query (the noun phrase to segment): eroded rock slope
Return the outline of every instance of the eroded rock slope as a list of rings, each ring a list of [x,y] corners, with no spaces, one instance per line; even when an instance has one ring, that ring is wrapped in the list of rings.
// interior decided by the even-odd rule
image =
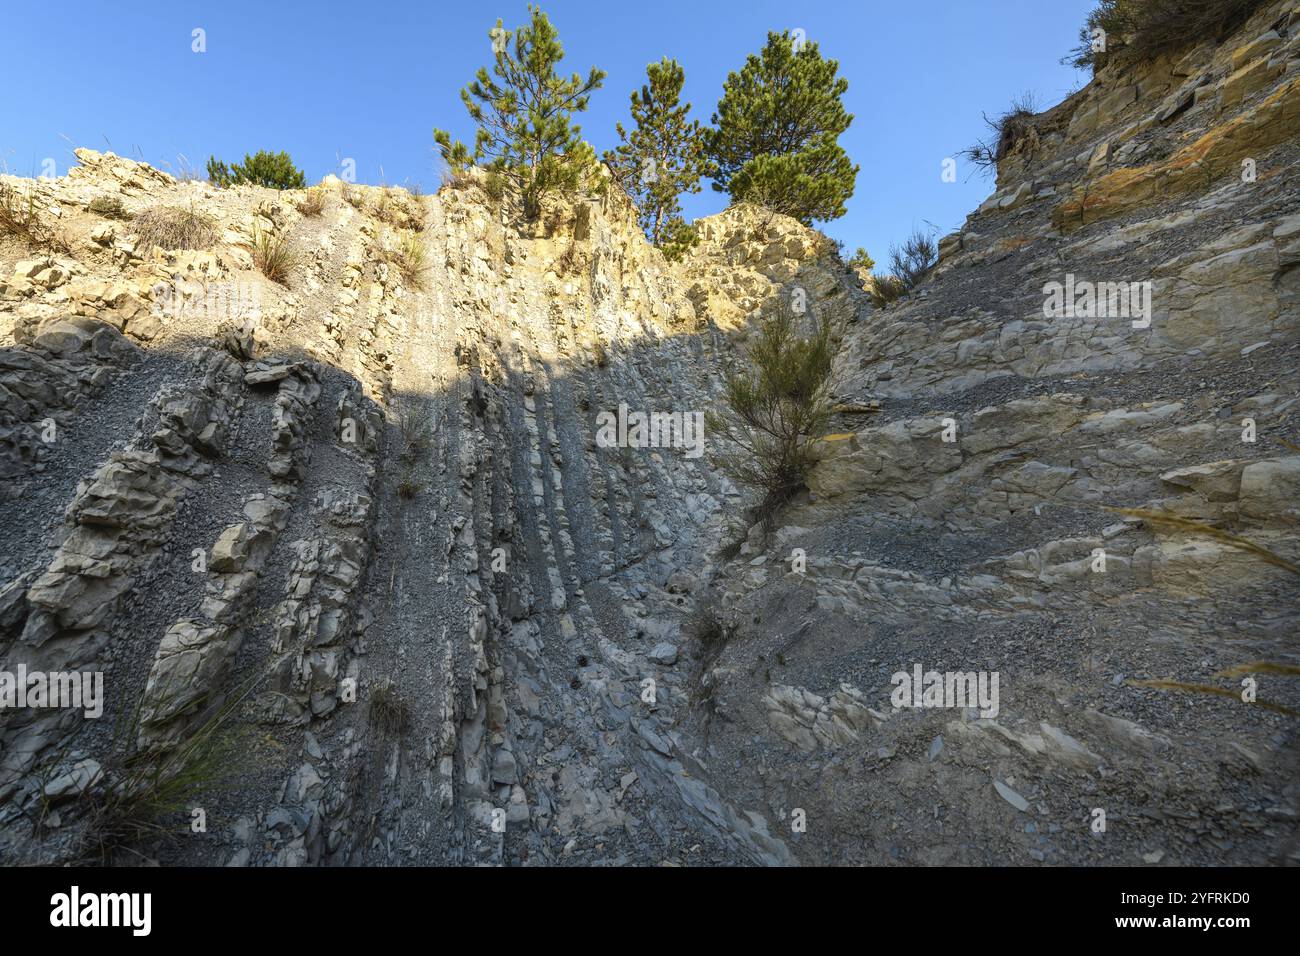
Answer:
[[[995,192],[942,247],[941,265],[912,298],[859,319],[837,364],[838,399],[879,413],[842,418],[810,480],[810,492],[769,541],[752,536],[715,583],[736,634],[706,670],[710,705],[696,716],[724,794],[780,818],[802,808],[808,823],[791,847],[804,863],[1277,863],[1296,860],[1297,765],[1295,747],[1297,680],[1264,663],[1296,668],[1296,575],[1212,537],[1126,519],[1105,507],[1150,507],[1226,529],[1294,560],[1297,550],[1300,204],[1296,181],[1300,120],[1300,14],[1291,2],[1266,7],[1231,40],[1141,66],[1108,65],[1087,88],[1038,117],[1006,145]],[[894,709],[892,675],[922,671],[999,673],[1001,705],[995,717],[946,708]],[[1150,283],[1150,314],[1045,314],[1053,283]],[[1138,685],[1141,680],[1169,680],[1212,688],[1190,693]],[[1257,702],[1242,702],[1245,679],[1255,680]],[[806,573],[794,572],[794,548],[806,555]]]
[[[943,244],[940,266],[912,297],[877,311],[823,236],[745,206],[702,221],[700,247],[674,267],[643,242],[628,204],[614,193],[558,208],[525,230],[470,181],[427,197],[327,181],[320,215],[301,213],[302,194],[181,182],[139,163],[87,150],[64,180],[4,182],[32,192],[41,221],[64,241],[41,251],[10,237],[0,243],[0,470],[4,499],[0,581],[0,671],[103,673],[105,713],[33,707],[0,709],[0,857],[21,863],[109,858],[232,865],[1281,862],[1296,854],[1295,717],[1263,705],[1300,710],[1296,681],[1256,663],[1295,667],[1296,577],[1209,536],[1165,531],[1104,509],[1152,505],[1221,526],[1294,559],[1300,467],[1296,361],[1300,202],[1295,183],[1300,14],[1290,2],[1269,6],[1229,42],[1131,68],[1110,67],[1007,147],[994,196]],[[747,496],[720,475],[717,448],[605,448],[595,440],[602,411],[705,411],[760,315],[795,299],[837,327],[836,423],[803,494],[768,535],[746,521]],[[218,713],[217,768],[198,768],[202,785],[157,817],[168,834],[113,829],[138,768],[205,752]],[[998,714],[892,707],[890,676],[913,669],[999,673]],[[1044,317],[1045,286],[1067,279],[1152,283],[1149,327],[1116,317]],[[169,252],[146,244],[105,198],[132,214],[163,205],[198,212],[215,227],[206,249]],[[287,240],[297,257],[283,285],[256,266],[269,238]],[[1134,684],[1155,677],[1219,687],[1225,697]],[[1257,703],[1237,698],[1241,676],[1258,680]],[[700,607],[716,607],[720,628],[700,628]]]
[[[299,213],[300,195],[182,183],[133,161],[81,150],[80,163],[63,181],[19,183],[66,242],[51,252],[6,246],[3,294],[10,346],[3,351],[5,508],[4,666],[11,671],[105,673],[106,713],[91,720],[70,709],[12,709],[2,715],[5,854],[31,860],[69,859],[102,842],[86,819],[137,750],[173,755],[206,738],[217,712],[233,745],[202,803],[208,832],[149,848],[162,859],[237,864],[793,860],[762,820],[729,806],[679,759],[673,715],[686,709],[688,667],[673,668],[677,626],[651,606],[677,607],[666,586],[706,559],[725,510],[740,496],[702,460],[676,451],[598,447],[595,422],[602,409],[707,409],[719,380],[724,336],[699,321],[685,284],[639,236],[630,207],[614,196],[555,210],[527,236],[471,182],[429,198],[329,182],[322,214]],[[729,269],[758,305],[825,243],[786,222],[739,244],[755,263]],[[192,210],[216,226],[210,249],[168,252],[141,242],[131,222],[90,212],[106,196],[121,201],[127,217],[157,206]],[[259,240],[284,236],[297,254],[286,285],[269,281],[255,266]],[[424,255],[399,268],[401,242],[418,242]]]

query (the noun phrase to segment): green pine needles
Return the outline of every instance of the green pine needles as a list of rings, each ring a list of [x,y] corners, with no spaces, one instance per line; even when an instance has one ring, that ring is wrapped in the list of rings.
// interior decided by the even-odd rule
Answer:
[[[618,181],[638,207],[640,224],[650,242],[662,249],[669,260],[677,260],[698,241],[694,228],[682,218],[679,197],[684,193],[698,193],[701,189],[700,181],[709,166],[704,152],[704,131],[699,122],[687,117],[692,105],[680,101],[685,72],[677,61],[666,57],[647,66],[647,83],[631,94],[631,115],[636,124],[630,133],[620,124],[615,125],[621,143],[613,150],[605,153],[604,159]]]
[[[512,188],[521,199],[526,219],[539,216],[547,196],[573,193],[586,184],[599,167],[593,149],[583,140],[580,127],[572,123],[573,116],[586,110],[591,92],[601,87],[606,74],[593,66],[585,80],[577,72],[565,79],[556,70],[564,55],[556,30],[544,12],[530,4],[530,22],[516,31],[504,31],[500,19],[491,34],[494,56],[491,75],[483,66],[461,96],[477,128],[473,150],[443,130],[434,131],[444,161],[457,173],[472,165],[482,165]]]
[[[267,151],[258,151],[254,156],[246,154],[243,165],[237,163],[229,165],[211,155],[206,166],[209,179],[213,184],[223,188],[236,185],[247,184],[258,185],[280,190],[305,188],[306,183],[305,174],[295,166],[287,152],[271,153]]]
[[[853,122],[842,101],[848,87],[835,60],[823,58],[816,44],[787,32],[768,34],[765,47],[727,77],[710,129],[690,116],[691,104],[682,100],[685,76],[682,65],[668,56],[647,66],[646,82],[631,94],[631,129],[617,123],[618,144],[602,156],[611,174],[637,206],[640,225],[648,238],[671,259],[678,259],[698,240],[693,227],[683,218],[681,195],[697,193],[705,176],[735,203],[750,202],[810,224],[843,216],[859,172],[837,140]],[[596,156],[573,119],[587,109],[590,95],[604,84],[605,72],[593,66],[586,76],[558,72],[564,53],[556,29],[541,8],[529,5],[530,22],[510,32],[498,20],[491,32],[493,59],[460,94],[476,130],[472,147],[439,128],[433,132],[452,182],[465,182],[464,174],[474,166],[486,171],[478,181],[493,199],[518,198],[525,220],[540,217],[546,198],[604,186]]]
[[[707,415],[708,428],[730,446],[732,453],[721,458],[722,469],[734,480],[761,493],[755,515],[769,528],[780,508],[804,487],[806,478],[814,463],[813,444],[823,437],[833,412],[828,390],[836,351],[829,324],[819,319],[810,335],[800,335],[801,316],[780,306],[764,320],[748,355],[750,370],[727,375],[723,394],[723,410]]]
[[[836,140],[853,121],[841,102],[849,84],[837,75],[838,62],[822,58],[816,43],[794,38],[788,32],[768,34],[767,44],[758,55],[750,55],[741,71],[729,73],[707,140],[714,190],[728,192],[733,202],[751,201],[810,225],[814,220],[827,221],[845,215],[845,202],[852,196],[858,170]]]

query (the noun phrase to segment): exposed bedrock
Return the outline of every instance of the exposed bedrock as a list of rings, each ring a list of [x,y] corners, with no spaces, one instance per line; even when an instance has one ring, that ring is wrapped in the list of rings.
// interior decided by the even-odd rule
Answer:
[[[201,784],[118,860],[231,865],[548,864],[1280,863],[1297,858],[1297,576],[1300,474],[1300,201],[1297,141],[1300,11],[1278,1],[1224,42],[1132,67],[1108,66],[1085,88],[1033,120],[1001,160],[995,194],[942,244],[940,265],[912,296],[878,310],[827,239],[791,220],[743,206],[700,221],[701,244],[673,266],[644,241],[622,196],[574,200],[524,228],[470,180],[426,198],[327,180],[323,213],[304,217],[292,192],[182,182],[134,161],[86,150],[65,179],[17,182],[70,242],[54,257],[0,242],[0,674],[102,674],[103,707],[0,707],[0,859],[50,863],[85,859],[107,804],[120,804],[142,764],[193,770]],[[723,447],[610,447],[597,439],[602,412],[707,412],[761,317],[795,299],[836,328],[835,418],[804,489],[767,532],[747,518],[753,495],[722,476]],[[215,224],[211,249],[166,252],[86,207],[113,195],[132,213],[158,204],[193,208]],[[299,255],[286,286],[268,281],[253,265],[254,234],[284,234]],[[1156,509],[1216,531],[1153,523],[1112,508]],[[425,250],[421,269],[403,271],[394,252],[407,234]]]

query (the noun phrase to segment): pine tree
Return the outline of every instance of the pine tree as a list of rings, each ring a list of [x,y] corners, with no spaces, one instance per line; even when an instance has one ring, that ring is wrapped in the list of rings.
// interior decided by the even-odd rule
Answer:
[[[434,130],[444,160],[457,171],[480,163],[517,190],[523,201],[525,217],[539,216],[544,198],[553,193],[569,193],[582,186],[597,168],[595,152],[582,138],[580,127],[571,124],[572,115],[587,110],[590,92],[601,87],[606,73],[593,67],[585,81],[576,73],[565,79],[555,71],[564,54],[557,33],[544,12],[530,4],[530,23],[514,31],[505,31],[500,20],[490,34],[494,52],[493,77],[485,66],[479,69],[473,82],[460,95],[478,128],[473,150],[460,141],[453,142],[448,131]]]
[[[852,257],[848,260],[847,265],[861,273],[870,273],[875,265],[875,260],[870,255],[864,247],[858,247]]]
[[[699,193],[701,176],[707,171],[703,132],[699,122],[687,118],[692,105],[679,102],[684,82],[684,70],[676,60],[666,58],[647,66],[648,84],[631,94],[631,115],[637,126],[628,134],[621,123],[615,125],[621,143],[603,158],[638,207],[640,223],[648,238],[670,259],[678,259],[697,239],[694,228],[683,220],[679,198],[682,193]]]
[[[814,462],[811,446],[822,437],[831,419],[829,388],[835,353],[830,325],[823,319],[817,320],[810,336],[800,336],[801,315],[780,305],[763,322],[748,355],[751,370],[727,374],[721,410],[707,414],[707,426],[730,446],[731,454],[721,459],[721,467],[732,479],[761,493],[755,514],[769,527],[779,508],[802,488]]]
[[[857,170],[836,140],[853,121],[840,100],[848,86],[846,79],[836,77],[838,62],[822,58],[815,43],[794,40],[789,32],[769,33],[767,43],[759,55],[750,55],[741,71],[729,73],[707,140],[715,191],[729,192],[733,202],[751,201],[796,218],[805,224],[837,218],[845,213],[844,203],[852,196]]]
[[[228,165],[211,155],[207,163],[208,178],[212,183],[223,188],[234,185],[247,184],[259,185],[276,189],[296,189],[306,187],[305,174],[295,166],[287,152],[271,153],[260,149],[254,156],[245,155],[243,165],[236,163]]]

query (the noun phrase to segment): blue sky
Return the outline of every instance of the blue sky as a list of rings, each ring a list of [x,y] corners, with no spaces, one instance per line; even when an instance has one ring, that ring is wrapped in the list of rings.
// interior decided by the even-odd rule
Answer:
[[[438,125],[471,142],[472,128],[457,92],[490,57],[489,31],[499,15],[510,29],[526,21],[526,2],[449,3],[403,0],[369,4],[349,2],[183,2],[62,0],[55,7],[17,3],[6,12],[0,54],[10,84],[0,116],[0,159],[11,174],[34,175],[49,156],[62,176],[72,161],[71,144],[107,149],[174,170],[181,154],[200,169],[210,153],[232,161],[258,149],[287,149],[313,182],[337,168],[341,158],[353,158],[360,182],[437,186],[438,162],[431,131]],[[948,233],[992,191],[992,182],[961,167],[955,184],[941,181],[942,162],[983,134],[981,112],[997,113],[1023,92],[1035,93],[1041,107],[1053,105],[1088,79],[1061,62],[1094,0],[825,0],[795,4],[772,0],[548,0],[542,4],[561,34],[569,73],[597,65],[609,74],[580,125],[599,152],[615,144],[614,122],[628,123],[628,97],[643,81],[646,64],[669,54],[685,66],[687,96],[701,121],[709,121],[726,75],[762,46],[768,30],[803,29],[850,82],[845,104],[856,120],[840,141],[861,169],[847,215],[823,227],[830,235],[883,260],[888,244],[929,223]],[[684,203],[689,217],[724,209],[727,199],[708,187]],[[206,53],[191,52],[193,29],[206,30]]]

